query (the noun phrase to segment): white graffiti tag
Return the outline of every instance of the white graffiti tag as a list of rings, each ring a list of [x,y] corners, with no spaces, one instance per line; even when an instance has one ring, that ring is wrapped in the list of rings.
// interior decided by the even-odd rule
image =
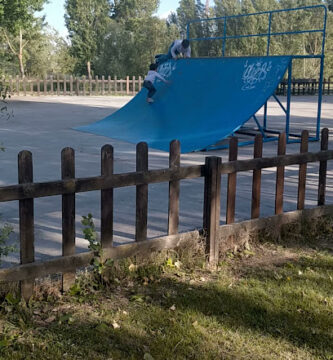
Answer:
[[[168,78],[170,77],[172,73],[176,68],[176,62],[170,61],[168,61],[159,66],[158,71],[163,77]]]
[[[268,62],[260,61],[250,64],[247,60],[244,66],[245,68],[242,78],[243,82],[243,84],[242,91],[249,90],[256,88],[256,84],[261,82],[265,80],[267,76],[267,74],[272,68],[272,62],[270,61]]]

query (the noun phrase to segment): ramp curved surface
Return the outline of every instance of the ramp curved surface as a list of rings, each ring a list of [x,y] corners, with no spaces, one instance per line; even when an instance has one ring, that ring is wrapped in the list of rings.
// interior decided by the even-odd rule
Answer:
[[[202,149],[227,137],[238,129],[256,113],[273,93],[284,75],[291,59],[289,56],[268,56],[263,57],[217,58],[199,58],[171,60],[159,67],[159,72],[172,82],[169,86],[158,80],[155,84],[157,91],[153,104],[146,104],[147,89],[143,90],[122,108],[104,119],[90,125],[76,128],[78,130],[136,143],[143,141],[147,142],[150,147],[168,151],[170,141],[177,138],[181,143],[182,152],[188,152]]]

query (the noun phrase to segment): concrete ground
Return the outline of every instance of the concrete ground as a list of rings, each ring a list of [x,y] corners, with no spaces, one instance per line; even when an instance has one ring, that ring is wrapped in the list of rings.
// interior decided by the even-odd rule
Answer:
[[[39,182],[60,179],[60,155],[62,148],[69,146],[76,150],[76,177],[86,177],[100,175],[100,148],[107,143],[114,145],[115,155],[115,173],[135,171],[135,145],[114,139],[76,131],[71,128],[100,120],[125,104],[131,97],[14,97],[9,105],[14,114],[13,118],[7,121],[2,119],[0,123],[0,138],[7,151],[0,153],[0,186],[17,184],[17,153],[24,149],[32,152],[34,164],[34,181]],[[36,261],[61,254],[61,196],[35,199]],[[202,227],[203,191],[203,179],[181,181],[180,218],[180,232]],[[114,207],[115,211],[114,227],[116,244],[133,241],[135,232],[135,187],[115,189]],[[152,237],[166,234],[168,203],[168,184],[149,184],[149,203],[148,236]],[[100,224],[100,192],[77,193],[76,219],[77,225],[77,251],[82,251],[87,248],[87,243],[82,236],[81,217],[89,213],[93,214],[98,229]],[[316,97],[294,97],[292,109],[292,129],[298,132],[302,129],[315,130]],[[237,221],[250,218],[252,176],[251,172],[239,174],[237,178],[237,198],[236,213]],[[275,179],[275,169],[263,170],[262,185],[261,216],[269,216],[274,214]],[[285,198],[284,211],[296,210],[297,193],[298,165],[286,168]],[[1,222],[11,224],[15,231],[11,241],[18,240],[18,202],[0,203]],[[308,168],[306,199],[306,207],[315,206],[317,201],[318,165],[310,164]],[[181,158],[182,165],[203,164],[206,156],[215,155],[221,156],[223,161],[227,161],[228,150],[184,154]],[[150,169],[168,167],[168,154],[151,148],[148,156]],[[324,97],[322,111],[322,127],[333,128],[333,97]],[[269,109],[269,126],[276,128],[283,128],[282,112],[277,103],[271,102]],[[333,165],[329,164],[327,191],[327,203],[333,203]],[[227,177],[222,177],[221,223],[225,218]],[[277,149],[277,142],[264,143],[264,156],[275,156]],[[239,149],[239,159],[252,158],[253,146],[246,146]],[[299,149],[299,144],[288,144],[286,153],[296,153]],[[18,254],[5,259],[3,267],[18,261]],[[318,151],[320,144],[312,141],[309,147],[310,151]],[[329,142],[332,148],[332,136]]]

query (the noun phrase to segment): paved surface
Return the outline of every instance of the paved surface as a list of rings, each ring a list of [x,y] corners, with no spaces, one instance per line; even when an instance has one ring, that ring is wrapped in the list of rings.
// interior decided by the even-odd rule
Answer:
[[[17,153],[25,148],[33,153],[34,169],[34,180],[39,182],[60,179],[60,150],[67,146],[74,147],[76,154],[76,177],[97,176],[100,172],[100,149],[105,143],[113,144],[115,151],[115,173],[135,171],[135,145],[101,136],[75,131],[73,127],[88,124],[103,118],[126,103],[131,97],[66,97],[27,97],[13,98],[10,105],[14,113],[12,120],[0,122],[0,138],[6,148],[6,152],[0,154],[0,185],[17,184]],[[36,259],[43,259],[61,254],[61,196],[35,200]],[[181,183],[180,216],[180,231],[202,227],[203,189],[203,179],[186,180]],[[115,242],[121,243],[133,240],[135,231],[135,187],[115,189]],[[166,234],[168,203],[168,184],[154,184],[149,186],[149,203],[148,236],[152,237]],[[77,194],[77,251],[83,251],[88,245],[82,237],[81,217],[91,212],[98,228],[100,212],[99,192]],[[312,118],[316,113],[315,97],[296,97],[292,110],[293,116],[292,125],[294,129],[305,128],[315,130],[315,124]],[[250,214],[252,177],[250,173],[240,173],[237,179],[237,201],[236,212],[237,220],[248,219]],[[263,170],[261,216],[274,215],[275,169]],[[296,210],[298,166],[287,167],[286,178],[284,211]],[[11,224],[15,230],[12,241],[18,238],[18,201],[0,204],[1,221]],[[318,166],[310,164],[308,170],[306,201],[306,207],[315,206],[317,197]],[[191,153],[182,155],[181,160],[182,165],[202,164],[206,155],[220,155],[227,162],[228,150],[220,150],[207,153]],[[168,166],[168,154],[159,150],[149,149],[149,165],[152,170]],[[333,97],[324,97],[322,126],[333,128]],[[270,105],[271,122],[277,127],[282,126],[282,112],[274,102]],[[329,164],[327,202],[333,204],[333,164]],[[226,188],[226,176],[222,181],[221,223],[225,220]],[[264,156],[274,156],[276,152],[276,142],[264,143]],[[239,149],[239,159],[252,158],[253,146],[246,146]],[[298,152],[299,144],[289,144],[286,153]],[[12,256],[5,259],[4,266],[17,261],[17,257]],[[319,151],[319,143],[310,143],[310,151]],[[329,143],[333,149],[332,136]]]

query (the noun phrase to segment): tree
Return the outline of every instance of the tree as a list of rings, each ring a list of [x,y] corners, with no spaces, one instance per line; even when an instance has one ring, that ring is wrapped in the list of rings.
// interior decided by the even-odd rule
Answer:
[[[204,4],[199,0],[181,0],[177,9],[177,13],[171,15],[168,19],[168,23],[177,25],[181,34],[183,38],[187,37],[187,25],[191,20],[208,18],[211,12],[209,7],[208,9],[209,2],[206,1],[206,4]],[[189,29],[189,35],[190,39],[194,39],[205,38],[213,36],[212,29],[212,22],[195,22],[190,24]],[[192,51],[193,56],[198,56],[217,55],[214,51],[212,54],[212,43],[205,41],[193,41],[191,45]]]
[[[105,34],[110,18],[110,14],[111,8],[108,0],[66,0],[65,7],[66,10],[65,19],[66,24],[72,44],[72,55],[82,62],[86,64],[87,71],[89,78],[91,75],[91,65],[93,60],[97,54],[100,41]]]
[[[55,74],[59,73],[62,74],[73,74],[76,64],[76,60],[71,54],[71,49],[69,44],[65,40],[65,39],[60,36],[56,33],[56,34],[51,35],[51,41],[53,45],[51,49],[52,68],[49,71]]]
[[[327,0],[327,4],[329,11],[333,12],[333,0]]]
[[[208,17],[209,14],[210,8],[210,0],[206,0],[205,9],[205,11]]]
[[[152,16],[157,10],[159,6],[160,0],[114,0],[112,6],[113,18],[117,20],[128,20],[132,18],[147,18]]]
[[[196,19],[201,17],[197,10],[198,10],[196,4],[195,0],[182,0],[179,2],[179,6],[177,9],[177,22],[181,32],[184,36],[186,35],[187,25],[189,21]],[[193,36],[192,33],[190,37],[197,37],[197,33],[194,29],[193,32]]]
[[[51,28],[45,28],[42,32],[31,41],[25,55],[26,57],[25,64],[26,62],[26,74],[30,76],[45,76],[48,74],[72,74],[76,63],[74,58],[70,54],[70,46],[57,32]]]
[[[4,39],[10,51],[18,58],[20,73],[22,77],[25,75],[24,62],[24,50],[29,42],[42,27],[43,19],[36,17],[35,12],[41,11],[46,0],[2,0],[0,8],[0,18],[1,22],[0,25],[1,35]]]
[[[234,15],[241,13],[241,0],[215,0],[215,13],[217,17],[227,16]]]
[[[101,39],[101,47],[96,60],[96,73],[101,75],[114,74],[118,76],[125,76],[129,74],[142,75],[146,73],[149,64],[154,61],[154,58],[157,53],[165,52],[173,39],[179,36],[177,29],[174,25],[167,24],[164,20],[152,15],[157,10],[158,2],[154,1],[143,2],[139,0],[130,1],[128,0],[116,2],[113,14],[106,33],[103,39]],[[145,4],[145,9],[142,8],[142,4]]]

